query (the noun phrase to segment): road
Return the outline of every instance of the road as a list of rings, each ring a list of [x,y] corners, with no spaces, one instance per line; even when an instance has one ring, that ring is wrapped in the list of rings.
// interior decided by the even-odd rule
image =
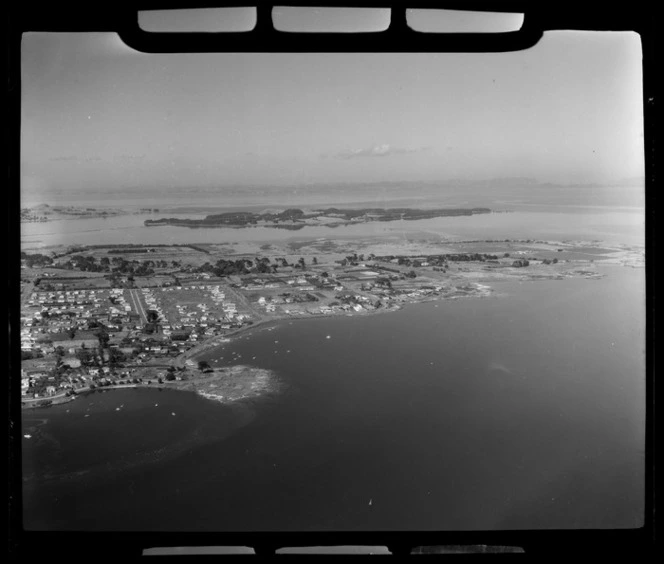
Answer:
[[[35,405],[46,400],[50,400],[53,404],[64,403],[60,400],[66,399],[66,401],[72,401],[75,396],[67,396],[66,391],[55,394],[51,396],[46,396],[38,398],[33,398],[21,397],[21,401],[22,405],[26,406]],[[87,390],[81,389],[75,391],[86,391]]]
[[[135,311],[138,312],[142,320],[142,324],[147,324],[147,316],[142,304],[140,300],[140,295],[138,294],[138,290],[132,289],[129,290],[131,299],[134,305]]]
[[[31,294],[35,289],[34,281],[29,282],[31,283],[26,284],[21,293],[21,302],[20,307],[22,308],[26,306]]]
[[[231,296],[249,312],[259,319],[263,318],[262,312],[258,311],[250,302],[245,295],[233,288],[228,284],[224,290],[230,299]]]

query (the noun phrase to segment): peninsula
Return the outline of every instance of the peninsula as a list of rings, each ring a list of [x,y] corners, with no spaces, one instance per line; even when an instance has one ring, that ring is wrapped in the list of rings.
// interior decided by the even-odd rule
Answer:
[[[247,361],[244,365],[211,367],[204,362],[211,350],[247,331],[269,329],[275,322],[300,318],[388,314],[410,303],[495,296],[491,283],[509,280],[527,281],[601,277],[600,263],[642,268],[645,256],[642,248],[591,241],[493,240],[444,240],[430,235],[408,240],[398,235],[359,239],[328,239],[196,244],[175,243],[155,245],[130,244],[82,245],[54,249],[48,254],[21,253],[21,394],[24,407],[39,407],[70,400],[77,395],[98,388],[136,386],[166,386],[195,392],[224,403],[261,396],[275,389],[277,378]]]

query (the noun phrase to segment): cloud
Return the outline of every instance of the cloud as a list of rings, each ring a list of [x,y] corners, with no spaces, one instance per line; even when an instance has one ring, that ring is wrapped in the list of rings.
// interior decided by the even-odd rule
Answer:
[[[393,147],[388,144],[380,144],[369,148],[359,149],[344,152],[336,154],[336,158],[341,159],[351,159],[359,157],[384,157],[389,155],[415,153],[425,151],[429,149],[428,147],[414,148],[405,148]]]

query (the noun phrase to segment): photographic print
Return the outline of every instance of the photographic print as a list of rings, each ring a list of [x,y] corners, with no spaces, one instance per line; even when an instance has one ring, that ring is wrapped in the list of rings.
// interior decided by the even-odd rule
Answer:
[[[115,32],[25,32],[21,46],[20,247],[20,369],[23,524],[28,531],[123,531],[190,532],[463,531],[633,529],[644,525],[646,369],[644,129],[641,38],[636,32],[548,31],[529,49],[508,52],[392,53],[278,52],[144,53],[127,46]]]

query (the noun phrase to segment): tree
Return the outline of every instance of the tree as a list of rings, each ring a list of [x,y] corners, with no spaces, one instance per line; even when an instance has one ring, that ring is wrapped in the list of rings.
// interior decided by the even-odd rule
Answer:
[[[98,339],[100,348],[105,349],[103,348],[108,348],[110,337],[103,327],[101,330],[96,333],[96,335]]]
[[[176,376],[171,372],[170,372],[166,374],[165,379],[168,381],[172,381],[176,379]]]
[[[198,362],[198,369],[202,372],[203,372],[210,369],[210,365],[208,361],[202,360]]]
[[[388,288],[392,288],[392,284],[389,278],[383,277],[379,277],[381,278],[376,279],[376,284],[380,286]]]
[[[318,259],[315,257],[313,257],[312,262],[315,265],[319,264],[318,263]]]
[[[76,356],[80,361],[83,366],[86,366],[92,363],[92,355],[88,349],[81,349],[76,352]]]
[[[125,356],[123,352],[115,348],[109,348],[109,363],[111,366],[115,366],[119,363],[125,361]]]

